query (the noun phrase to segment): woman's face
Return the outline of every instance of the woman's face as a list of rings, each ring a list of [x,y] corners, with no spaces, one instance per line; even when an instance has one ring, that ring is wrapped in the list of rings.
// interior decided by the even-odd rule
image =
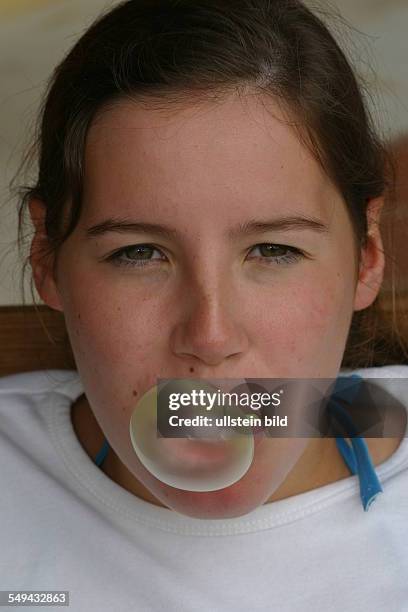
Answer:
[[[343,355],[353,311],[370,305],[376,294],[360,287],[352,226],[341,196],[291,128],[285,122],[278,107],[269,99],[265,106],[257,96],[244,97],[230,96],[219,104],[207,102],[168,114],[123,101],[101,113],[89,129],[86,146],[83,211],[77,227],[59,252],[55,286],[50,279],[42,288],[42,297],[49,305],[63,311],[76,363],[89,402],[112,447],[128,469],[153,490],[155,481],[143,470],[129,440],[129,420],[138,399],[161,378],[336,378]],[[154,491],[163,500],[188,500],[191,515],[200,515],[200,503],[226,506],[246,497],[253,484],[245,476],[239,485],[232,485],[222,493],[190,493],[163,485]],[[223,511],[214,510],[213,516],[223,516]]]

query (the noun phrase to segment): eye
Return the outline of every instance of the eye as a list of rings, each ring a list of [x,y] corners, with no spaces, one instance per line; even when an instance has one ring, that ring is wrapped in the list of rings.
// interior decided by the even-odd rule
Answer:
[[[132,245],[119,249],[107,257],[106,260],[111,262],[118,267],[144,267],[150,265],[155,265],[168,260],[159,249],[150,244],[139,244]],[[295,263],[304,257],[303,253],[297,248],[285,245],[263,243],[254,246],[251,251],[259,249],[261,256],[253,257],[251,259],[257,259],[268,265],[275,264],[290,264]],[[159,257],[151,257],[154,253],[159,254]]]
[[[136,245],[132,245],[119,249],[106,258],[106,260],[111,262],[115,265],[121,267],[129,266],[132,267],[142,267],[150,265],[163,261],[163,257],[153,258],[150,256],[155,252],[161,256],[163,255],[160,250],[149,244],[138,244]]]
[[[254,249],[258,249],[261,254],[262,255],[251,259],[256,259],[260,260],[268,265],[279,264],[291,264],[296,262],[305,257],[301,251],[295,247],[284,245],[267,243],[263,243],[254,246],[250,252]]]

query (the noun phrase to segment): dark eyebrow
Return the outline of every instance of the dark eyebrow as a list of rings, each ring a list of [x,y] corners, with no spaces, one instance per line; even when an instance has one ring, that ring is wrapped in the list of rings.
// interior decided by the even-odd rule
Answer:
[[[236,226],[228,231],[228,238],[233,239],[247,235],[252,235],[262,233],[269,231],[308,230],[320,232],[328,232],[329,228],[318,219],[306,216],[288,216],[264,221],[252,220]],[[167,239],[171,239],[177,237],[179,233],[176,229],[166,226],[154,223],[140,222],[133,221],[125,218],[110,218],[86,229],[86,235],[90,237],[100,236],[109,232],[128,233],[146,233],[158,236]]]
[[[261,233],[269,231],[280,232],[278,231],[299,230],[310,230],[318,232],[329,232],[328,226],[318,219],[307,216],[287,216],[265,221],[251,220],[243,224],[239,224],[228,232],[229,237],[234,238],[243,235],[248,235]]]
[[[115,218],[110,218],[106,220],[90,227],[86,229],[86,235],[91,237],[103,235],[109,232],[124,233],[149,233],[169,239],[176,237],[178,233],[175,229],[154,223],[140,222],[132,221],[127,219]]]

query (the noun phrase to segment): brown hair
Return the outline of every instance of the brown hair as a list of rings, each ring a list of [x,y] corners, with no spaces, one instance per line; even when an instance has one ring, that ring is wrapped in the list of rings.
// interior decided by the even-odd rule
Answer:
[[[129,0],[118,5],[93,23],[54,71],[43,102],[34,150],[39,158],[38,177],[34,185],[20,188],[19,225],[19,248],[23,214],[31,197],[40,198],[46,205],[45,229],[49,240],[49,252],[55,253],[77,225],[82,205],[83,165],[85,141],[89,126],[102,107],[124,97],[165,108],[193,97],[216,96],[243,88],[271,95],[289,109],[300,136],[313,153],[342,195],[353,224],[358,254],[365,244],[367,233],[366,213],[368,201],[385,193],[392,181],[385,148],[375,132],[353,69],[322,19],[298,0]],[[408,354],[397,320],[398,308],[394,307],[392,318],[384,312],[381,292],[373,304],[363,311],[354,313],[342,367],[361,367],[404,362]],[[70,202],[68,223],[65,223],[65,206]]]

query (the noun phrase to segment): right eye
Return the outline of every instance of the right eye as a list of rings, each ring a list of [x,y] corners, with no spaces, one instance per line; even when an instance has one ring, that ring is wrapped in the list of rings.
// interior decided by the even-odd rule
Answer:
[[[106,260],[111,262],[115,265],[121,267],[144,267],[150,265],[158,265],[150,263],[164,260],[161,258],[152,258],[151,255],[155,252],[163,256],[162,252],[152,245],[148,244],[138,244],[136,245],[132,245],[119,249],[107,257]]]

